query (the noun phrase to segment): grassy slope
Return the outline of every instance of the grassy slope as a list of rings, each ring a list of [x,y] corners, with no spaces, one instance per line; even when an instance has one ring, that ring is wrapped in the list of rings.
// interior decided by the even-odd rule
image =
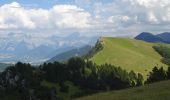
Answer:
[[[103,37],[101,40],[104,47],[104,49],[96,54],[92,59],[92,61],[96,62],[98,64],[109,63],[114,65],[119,66],[129,71],[129,70],[133,70],[136,72],[142,73],[146,79],[146,76],[151,69],[156,65],[167,67],[162,63],[161,62],[161,57],[152,47],[153,45],[157,45],[155,44],[149,43],[142,41],[132,39],[118,38]]]
[[[148,85],[140,87],[128,89],[116,91],[109,92],[103,93],[99,93],[94,95],[81,98],[77,99],[78,100],[170,100],[170,91],[169,93],[170,87],[170,79],[169,81],[165,81],[161,82]]]

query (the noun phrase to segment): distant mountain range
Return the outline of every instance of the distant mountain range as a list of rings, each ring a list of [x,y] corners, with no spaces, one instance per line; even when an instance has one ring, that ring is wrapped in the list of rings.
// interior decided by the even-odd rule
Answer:
[[[161,34],[156,35],[159,37],[162,38],[165,42],[170,43],[170,32],[165,32]]]
[[[18,61],[33,63],[37,63],[42,62],[48,59],[49,58],[51,58],[50,53],[56,50],[58,48],[53,48],[55,47],[48,45],[50,46],[46,45],[41,45],[33,48],[29,48],[28,46],[29,44],[24,41],[20,41],[22,42],[17,43],[14,45],[7,45],[11,43],[8,43],[6,46],[6,48],[0,49],[0,53],[1,57],[0,58],[0,62],[7,63],[16,63]],[[68,45],[67,48],[69,48]],[[58,50],[59,52],[59,49]],[[62,49],[61,50],[62,52]]]
[[[4,37],[0,37],[0,62],[3,63],[15,63],[19,61],[34,64],[39,64],[55,56],[67,51],[87,45],[94,45],[98,37],[92,37],[82,36],[78,33],[74,33],[64,36],[51,36],[47,38],[41,39],[41,37],[31,37],[31,35],[27,34],[29,35],[19,34],[22,36],[18,36],[19,35],[15,33],[9,33],[8,35]],[[17,37],[17,40],[16,38]]]
[[[170,43],[170,32],[166,32],[159,34],[155,35],[151,33],[147,32],[142,32],[142,33],[135,37],[135,39],[139,40],[143,40],[143,41],[156,43],[157,42]]]
[[[88,53],[92,48],[92,46],[87,45],[85,46],[84,46],[80,48],[75,48],[67,51],[59,54],[55,56],[46,62],[50,62],[61,61],[59,62],[64,61],[65,61],[72,57],[78,56],[79,57],[83,56],[87,54],[88,54]]]
[[[4,71],[5,69],[6,68],[12,65],[13,64],[8,64],[0,63],[0,72]]]
[[[70,35],[66,36],[52,36],[48,38],[51,41],[42,40],[38,38],[32,38],[31,40],[31,36],[21,36],[17,39],[21,39],[19,40],[15,40],[16,36],[19,37],[14,33],[10,33],[9,36],[4,37],[0,37],[0,62],[5,63],[15,63],[18,61],[20,61],[33,64],[39,64],[43,62],[48,60],[50,62],[57,61],[61,61],[66,60],[71,57],[74,56],[81,56],[88,52],[92,45],[94,45],[98,37],[88,37],[79,35],[78,33],[74,33]],[[151,33],[147,32],[144,32],[135,37],[135,39],[140,40],[142,40],[148,42],[153,42],[153,43],[157,42],[170,43],[170,32],[167,32],[155,35]],[[37,45],[33,43],[35,41],[39,41],[36,43],[41,43]],[[89,45],[91,46],[86,46]]]

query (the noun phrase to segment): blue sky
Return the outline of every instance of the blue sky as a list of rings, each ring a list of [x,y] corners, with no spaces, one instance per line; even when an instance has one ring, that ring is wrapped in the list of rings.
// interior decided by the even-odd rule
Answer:
[[[1,5],[9,3],[14,2],[14,1],[20,3],[20,4],[34,7],[49,8],[53,6],[53,5],[60,4],[76,4],[76,0],[1,0],[0,3]],[[100,2],[105,3],[109,3],[114,1],[112,0],[91,0],[91,3]],[[79,0],[80,3],[82,0]]]
[[[97,36],[114,36],[133,37],[141,32],[145,31],[152,32],[155,34],[160,33],[166,31],[170,31],[169,26],[170,28],[170,0],[0,0],[0,33],[1,37],[7,38],[11,32],[15,33],[16,40],[21,40],[18,38],[24,34],[29,35],[29,37],[35,37],[39,36],[40,40],[38,41],[34,41],[35,43],[39,43],[45,38],[49,43],[50,37],[57,36],[64,36],[69,35],[73,33],[77,33],[81,35],[90,37]]]
[[[73,4],[73,0],[15,0],[15,2],[17,2],[21,4],[21,5],[25,5],[29,6],[27,5],[34,7],[34,6],[37,7],[45,8],[49,8],[54,5],[57,4]],[[4,0],[0,2],[1,6],[3,4],[14,2],[14,0]]]

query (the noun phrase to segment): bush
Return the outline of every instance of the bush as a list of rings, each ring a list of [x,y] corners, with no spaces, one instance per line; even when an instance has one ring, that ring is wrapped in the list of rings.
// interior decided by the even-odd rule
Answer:
[[[61,83],[59,84],[60,86],[60,92],[68,93],[69,91],[69,85],[68,87],[65,83]]]

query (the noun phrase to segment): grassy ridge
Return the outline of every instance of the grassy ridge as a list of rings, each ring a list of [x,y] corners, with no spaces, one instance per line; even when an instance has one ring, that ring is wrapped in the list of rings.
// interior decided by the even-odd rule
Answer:
[[[154,45],[158,45],[157,44],[149,43],[142,41],[132,39],[118,38],[103,37],[101,40],[104,48],[102,50],[92,57],[92,61],[96,62],[98,64],[109,63],[117,66],[121,66],[124,69],[129,70],[127,71],[133,70],[142,74],[146,77],[149,71],[156,65],[166,67],[166,65],[161,62],[161,58],[162,58],[153,48]]]
[[[166,81],[165,81],[152,84],[140,87],[128,89],[116,91],[108,92],[104,93],[100,93],[93,95],[77,99],[78,100],[170,100],[170,91],[169,93],[170,87],[170,80]]]

